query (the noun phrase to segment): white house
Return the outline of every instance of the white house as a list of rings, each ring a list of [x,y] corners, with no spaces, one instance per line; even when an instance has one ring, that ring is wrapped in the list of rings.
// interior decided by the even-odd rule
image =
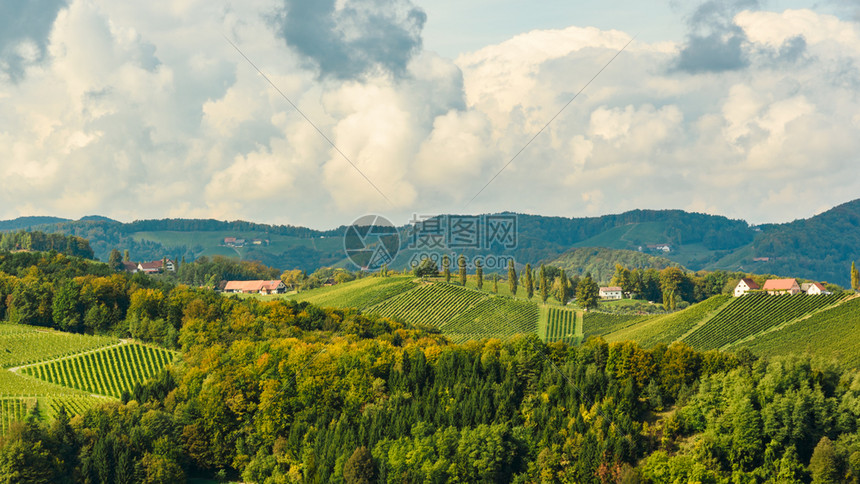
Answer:
[[[751,279],[747,278],[742,278],[737,285],[734,290],[734,297],[738,297],[742,296],[751,290],[758,290],[761,288],[756,282]]]
[[[605,299],[614,300],[622,299],[623,295],[622,288],[617,286],[611,286],[607,287],[599,287],[599,295],[601,299]]]
[[[802,292],[811,295],[827,294],[831,294],[822,283],[814,282],[812,283],[805,283],[801,284],[801,288]]]

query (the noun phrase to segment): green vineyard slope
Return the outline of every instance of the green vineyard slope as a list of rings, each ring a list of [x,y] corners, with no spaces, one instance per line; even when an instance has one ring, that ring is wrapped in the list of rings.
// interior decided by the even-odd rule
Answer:
[[[831,305],[839,301],[843,295],[786,295],[776,296],[764,294],[750,294],[736,298],[711,319],[684,338],[683,341],[700,350],[716,349],[728,344],[738,341],[778,325]]]
[[[616,341],[633,340],[645,347],[651,347],[659,343],[670,344],[685,334],[697,325],[715,314],[732,300],[731,296],[722,295],[712,297],[704,301],[677,312],[648,318],[629,326],[603,336],[606,340],[612,342]]]
[[[120,397],[124,391],[131,391],[136,383],[141,383],[155,375],[173,360],[174,354],[168,350],[137,344],[125,344],[72,357],[24,367],[21,372],[44,381],[94,394],[116,397]]]
[[[738,346],[750,349],[753,353],[765,356],[783,355],[787,353],[806,353],[836,360],[841,364],[852,367],[860,367],[860,354],[857,350],[858,341],[860,341],[860,298],[853,298],[837,306],[823,311],[774,331],[757,337],[750,341],[742,343]]]

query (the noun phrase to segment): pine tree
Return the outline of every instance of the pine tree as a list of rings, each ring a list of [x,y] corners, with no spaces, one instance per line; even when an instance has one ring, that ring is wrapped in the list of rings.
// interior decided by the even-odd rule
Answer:
[[[465,256],[461,254],[458,259],[459,275],[460,284],[465,287],[466,283],[467,276],[466,271],[466,265]]]
[[[446,283],[450,283],[451,278],[450,265],[450,260],[448,256],[449,255],[444,255],[442,259],[443,273]]]
[[[480,259],[475,259],[476,273],[476,284],[478,290],[482,290],[483,286],[483,270],[482,265]]]
[[[852,260],[851,271],[851,283],[852,289],[856,290],[860,290],[860,272],[855,266],[855,264]]]
[[[541,265],[539,272],[539,286],[540,296],[543,303],[547,303],[548,295],[549,290],[547,282],[547,277],[544,265]]]
[[[518,287],[517,282],[517,275],[514,264],[513,260],[510,259],[508,267],[508,280],[510,291],[513,296],[516,296]]]
[[[528,299],[532,298],[534,294],[534,284],[533,275],[531,267],[528,262],[525,267],[525,280],[526,294]]]

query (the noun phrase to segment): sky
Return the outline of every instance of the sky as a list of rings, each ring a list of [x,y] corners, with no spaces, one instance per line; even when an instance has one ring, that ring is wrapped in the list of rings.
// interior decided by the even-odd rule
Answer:
[[[814,2],[737,0],[678,1],[444,0],[251,0],[240,2],[209,0],[34,0],[0,3],[0,220],[33,214],[73,218],[97,214],[121,220],[191,217],[332,228],[371,214],[381,214],[400,226],[419,214],[512,212],[571,217],[593,216],[637,209],[679,209],[723,215],[755,223],[782,222],[808,217],[860,196],[860,2],[844,0]]]

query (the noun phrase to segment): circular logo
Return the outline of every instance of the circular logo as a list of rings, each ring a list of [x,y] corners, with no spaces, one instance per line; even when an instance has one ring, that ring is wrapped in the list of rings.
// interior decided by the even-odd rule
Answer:
[[[344,249],[347,256],[354,264],[364,270],[377,270],[386,264],[390,264],[396,256],[400,248],[400,235],[398,229],[385,217],[378,215],[366,215],[359,218],[346,228],[344,236]]]

